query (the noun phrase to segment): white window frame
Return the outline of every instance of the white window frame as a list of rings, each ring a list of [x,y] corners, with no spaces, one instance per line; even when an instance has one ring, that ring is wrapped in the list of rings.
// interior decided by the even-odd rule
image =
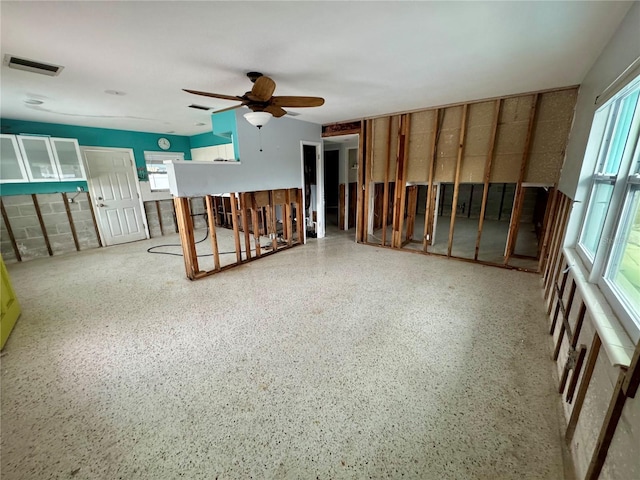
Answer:
[[[149,188],[151,192],[168,192],[170,188],[162,189],[156,189],[152,188],[151,175],[148,170],[148,164],[164,164],[165,161],[178,160],[184,160],[184,152],[166,152],[148,151],[144,151],[145,165],[146,170],[147,168],[147,178],[149,182]]]
[[[637,164],[640,154],[640,98],[637,102],[617,175],[607,175],[598,173],[602,160],[601,155],[606,155],[610,145],[602,149],[603,141],[609,138],[613,127],[611,120],[611,110],[621,98],[640,88],[640,76],[637,76],[621,89],[596,111],[585,155],[585,163],[589,162],[589,157],[597,156],[591,175],[591,184],[586,197],[586,205],[582,214],[581,226],[576,242],[575,249],[588,271],[588,282],[597,285],[631,338],[636,342],[640,336],[640,306],[631,309],[620,296],[612,284],[606,277],[610,263],[613,261],[616,244],[614,240],[617,233],[624,225],[626,218],[626,208],[631,196],[632,186],[640,181],[632,170]],[[589,211],[590,204],[596,185],[610,182],[614,187],[606,213],[601,235],[593,255],[581,242]]]

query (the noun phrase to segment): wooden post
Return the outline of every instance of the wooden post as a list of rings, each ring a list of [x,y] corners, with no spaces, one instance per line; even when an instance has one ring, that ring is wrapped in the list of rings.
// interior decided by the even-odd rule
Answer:
[[[467,118],[468,104],[464,104],[463,109],[459,139],[458,151],[454,183],[454,190],[452,204],[452,209],[450,223],[447,256],[450,258],[452,250],[456,215],[459,192],[459,184],[464,148]]]
[[[373,120],[365,120],[365,159],[364,166],[365,170],[364,175],[364,191],[363,210],[364,208],[363,219],[364,242],[368,244],[369,236],[369,217],[371,213],[369,208],[370,198],[371,173],[373,161]]]
[[[103,247],[102,242],[95,213],[91,197],[90,196],[89,192],[86,192],[87,201],[88,203],[91,214],[95,232],[99,247]]]
[[[530,111],[529,122],[520,169],[518,180],[516,186],[514,207],[512,213],[507,241],[506,256],[505,254],[504,264],[508,264],[509,259],[515,248],[516,239],[518,234],[522,208],[524,200],[524,190],[522,186],[525,176],[528,163],[530,156],[530,151],[531,141],[535,125],[536,112],[540,96],[536,93],[533,97],[532,104]]]
[[[566,229],[568,216],[571,202],[567,199],[565,207],[564,214],[561,219],[561,223],[557,239],[556,250],[553,257],[553,262],[551,266],[551,274],[548,279],[549,281],[545,290],[545,299],[549,293],[549,289],[556,281],[560,273],[562,265],[564,264],[563,241]],[[551,301],[553,301],[553,291],[551,297]]]
[[[346,203],[346,185],[342,183],[339,186],[339,207],[338,222],[338,226],[340,230],[345,230],[345,224],[344,226],[345,221]]]
[[[258,208],[256,204],[255,195],[251,193],[247,195],[250,195],[251,213],[253,228],[254,242],[256,250],[256,257],[261,257],[260,234],[260,228],[258,216]]]
[[[304,214],[302,210],[303,200],[302,201],[303,189],[298,189],[297,197],[296,214],[296,225],[298,237],[298,241],[301,245],[305,243],[304,228]]]
[[[480,215],[474,256],[474,260],[478,260],[479,251],[487,204],[490,182],[492,162],[494,157],[495,143],[496,139],[502,100],[498,99],[495,104],[495,109],[489,147],[485,164],[484,173],[484,181],[483,192]]]
[[[3,202],[0,199],[0,208],[1,212],[13,250],[17,260],[20,262],[23,261],[13,233]]]
[[[428,182],[425,215],[425,219],[423,235],[423,251],[427,252],[428,245],[432,244],[432,230],[433,214],[432,210],[435,209],[435,205],[433,201],[433,184],[435,164],[437,156],[437,147],[438,133],[440,129],[440,109],[436,109],[434,112],[434,126],[432,131],[429,154],[429,159]]]
[[[245,257],[247,260],[251,259],[251,246],[250,239],[249,224],[247,216],[247,212],[246,193],[239,193],[240,208],[240,212],[243,231],[244,234],[245,252],[246,250]]]
[[[189,198],[185,197],[174,197],[174,204],[176,215],[176,223],[177,221],[183,252],[183,257],[185,265],[186,274],[189,279],[194,280],[199,272],[194,236],[193,224],[190,207]]]
[[[163,236],[163,228],[161,212],[160,204],[158,200],[155,201],[155,202],[158,219],[159,227],[161,236]]]
[[[238,264],[242,262],[242,252],[241,248],[239,232],[238,223],[238,207],[236,193],[234,192],[230,192],[230,204],[232,220],[233,231],[235,244],[236,258]]]
[[[363,220],[364,210],[363,206],[364,184],[364,159],[365,137],[366,135],[364,125],[364,121],[361,121],[361,126],[359,138],[358,155],[357,187],[356,227],[356,242],[361,243],[365,242],[366,236],[363,232]]]
[[[417,205],[417,201],[418,187],[414,185],[407,187],[408,193],[407,206],[408,210],[407,215],[406,238],[404,243],[407,243],[411,241],[413,237],[415,222]]]
[[[392,128],[393,118],[390,115],[388,125],[385,161],[384,186],[383,195],[383,206],[382,221],[383,225],[382,234],[382,245],[386,246],[386,237],[388,221],[389,197],[389,175],[391,148]]]
[[[543,228],[544,230],[542,246],[540,251],[539,258],[538,271],[543,272],[546,267],[547,259],[546,259],[549,243],[549,239],[553,230],[553,225],[551,224],[557,218],[556,213],[558,194],[558,189],[554,186],[551,195],[551,201],[543,223]]]
[[[402,235],[404,220],[406,192],[406,180],[407,170],[406,166],[408,154],[408,138],[410,118],[408,114],[403,114],[400,118],[398,141],[398,151],[396,165],[396,177],[394,199],[394,209],[392,239],[391,246],[394,248],[402,248]]]
[[[287,245],[291,246],[293,242],[292,210],[291,204],[292,202],[291,193],[291,189],[287,189],[285,195],[285,203],[283,215],[285,216],[283,224],[286,228],[286,237]]]
[[[70,228],[76,249],[78,251],[80,251],[80,246],[78,240],[76,231],[69,205],[68,199],[66,193],[62,193],[63,202],[65,207],[66,212],[70,226]]]
[[[210,195],[206,195],[205,199],[208,221],[208,225],[210,233],[211,238],[211,242],[214,264],[214,269],[218,272],[220,269],[220,261],[217,241],[216,224],[216,214],[215,210],[216,206],[214,200],[214,198]]]
[[[39,205],[36,194],[32,194],[31,196],[36,213],[39,223],[44,239],[49,256],[53,256],[53,253],[48,236]]]

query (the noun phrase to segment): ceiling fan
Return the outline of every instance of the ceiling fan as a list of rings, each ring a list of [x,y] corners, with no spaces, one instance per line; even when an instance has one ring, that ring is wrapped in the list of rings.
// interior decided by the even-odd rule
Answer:
[[[187,89],[182,89],[186,92],[203,96],[228,100],[240,101],[240,104],[219,110],[213,113],[218,113],[246,106],[253,111],[244,115],[246,119],[255,126],[261,128],[272,116],[278,118],[284,116],[288,112],[282,107],[292,107],[296,108],[309,107],[317,107],[324,104],[324,99],[320,97],[300,96],[273,96],[276,86],[275,81],[259,72],[248,72],[247,76],[254,84],[251,90],[240,96],[235,96],[205,92]]]

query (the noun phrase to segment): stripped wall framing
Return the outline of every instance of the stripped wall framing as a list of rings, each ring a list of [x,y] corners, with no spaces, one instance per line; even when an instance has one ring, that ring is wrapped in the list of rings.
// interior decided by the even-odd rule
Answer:
[[[438,220],[437,229],[449,231],[443,255],[486,263],[518,268],[517,256],[514,251],[519,233],[526,189],[543,187],[549,192],[545,215],[548,220],[572,122],[578,87],[567,88],[500,98],[363,120],[360,130],[360,151],[358,169],[358,193],[356,238],[357,242],[425,253],[438,253],[433,246],[439,196],[447,186],[453,193],[451,214]],[[515,194],[506,219],[504,245],[499,260],[487,261],[482,259],[483,248],[482,239],[490,186],[500,184],[504,188],[507,184],[515,186]],[[458,209],[460,188],[464,183],[478,187],[475,193],[482,192],[474,242],[463,256],[456,252],[456,213]],[[525,269],[535,271],[543,252],[539,248]],[[426,190],[423,209],[418,203],[418,186]],[[537,235],[541,247],[548,221]],[[416,210],[424,211],[424,217],[416,218]],[[381,220],[371,221],[378,216]]]
[[[565,439],[572,452],[577,478],[588,480],[603,478],[636,478],[632,472],[638,473],[638,424],[634,419],[640,418],[640,405],[637,393],[640,380],[640,343],[634,346],[623,331],[610,327],[596,327],[593,310],[587,297],[589,286],[572,259],[566,258],[570,251],[563,249],[567,225],[571,210],[572,199],[558,192],[549,215],[550,226],[545,237],[546,253],[540,264],[543,275],[544,296],[550,321],[549,330],[553,344],[552,358],[556,363],[559,379],[558,392],[562,397],[567,424]]]
[[[195,199],[180,197],[174,198],[174,202],[187,278],[195,280],[223,271],[297,245],[304,243],[302,208],[302,190],[297,188],[236,193],[230,193],[228,197],[221,197],[209,195]],[[212,268],[206,270],[201,268],[194,235],[194,220],[193,205],[200,205],[201,198],[205,203],[207,225],[209,233]],[[229,216],[233,232],[233,250],[225,253],[235,253],[235,260],[223,265],[219,248],[218,229],[222,220],[219,215],[218,202],[229,199]]]

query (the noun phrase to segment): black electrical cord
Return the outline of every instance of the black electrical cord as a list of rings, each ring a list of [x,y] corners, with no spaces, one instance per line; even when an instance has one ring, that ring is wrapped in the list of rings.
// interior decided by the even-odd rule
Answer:
[[[182,247],[182,244],[163,244],[150,247],[147,249],[147,253],[156,254],[175,256],[183,257],[182,253],[163,252],[153,251],[156,249],[166,247]],[[207,230],[204,238],[200,240],[195,242],[194,245],[204,242],[208,238],[209,234],[208,222],[207,224]],[[204,216],[205,222],[207,222],[207,216],[206,212],[201,214],[191,214],[192,217],[201,215]],[[222,252],[218,252],[219,255],[228,254],[236,254],[235,249],[234,251]],[[209,254],[204,254],[196,255],[198,258],[203,257],[208,257],[213,256],[213,253]],[[262,244],[260,248],[267,248],[269,245],[264,246]],[[241,253],[246,253],[246,250],[241,250]],[[256,251],[256,249],[251,249],[251,251]]]

